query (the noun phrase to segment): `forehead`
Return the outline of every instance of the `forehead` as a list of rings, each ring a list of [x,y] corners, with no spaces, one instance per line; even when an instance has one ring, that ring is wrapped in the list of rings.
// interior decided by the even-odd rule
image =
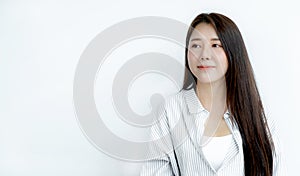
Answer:
[[[195,37],[202,38],[210,40],[212,38],[218,38],[217,34],[216,33],[216,32],[211,24],[203,23],[201,23],[197,25],[192,33],[191,38],[191,39]]]

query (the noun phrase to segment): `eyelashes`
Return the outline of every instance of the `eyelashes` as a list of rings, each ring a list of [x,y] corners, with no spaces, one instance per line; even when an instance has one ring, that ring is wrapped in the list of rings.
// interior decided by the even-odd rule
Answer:
[[[222,45],[218,44],[214,44],[211,46],[219,48],[220,47],[222,47]]]
[[[191,48],[202,48],[202,46],[198,44],[193,44],[192,43]],[[212,44],[211,47],[216,48],[220,48],[223,46],[220,44]]]
[[[197,44],[193,44],[192,43],[191,48],[201,48],[201,46]]]

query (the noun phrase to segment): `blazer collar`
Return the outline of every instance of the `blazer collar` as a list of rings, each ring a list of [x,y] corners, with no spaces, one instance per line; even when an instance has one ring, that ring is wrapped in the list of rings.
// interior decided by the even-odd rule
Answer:
[[[199,113],[203,111],[207,111],[208,112],[203,106],[200,101],[196,94],[195,90],[192,88],[188,90],[183,90],[185,100],[187,104],[189,112],[193,114],[195,113]],[[227,110],[224,115],[225,115],[224,118],[229,118],[229,111]]]
[[[187,103],[188,109],[190,113],[201,113],[199,112],[204,111],[206,110],[201,103],[196,94],[194,89],[192,88],[188,90],[183,90],[184,95],[186,103]]]

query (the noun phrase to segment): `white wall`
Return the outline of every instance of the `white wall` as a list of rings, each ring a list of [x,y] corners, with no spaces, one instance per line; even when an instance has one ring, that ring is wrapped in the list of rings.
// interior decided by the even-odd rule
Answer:
[[[69,175],[76,176],[87,175],[91,176],[104,175],[136,175],[139,169],[140,164],[121,161],[110,157],[102,153],[89,143],[83,134],[76,119],[73,106],[73,82],[75,69],[80,56],[87,45],[95,36],[108,27],[123,20],[146,15],[159,16],[172,18],[188,24],[198,13],[215,11],[227,15],[237,23],[244,37],[267,112],[276,122],[289,175],[297,175],[299,159],[299,125],[300,119],[298,106],[300,97],[299,90],[300,61],[299,47],[300,35],[299,12],[296,1],[289,0],[285,1],[240,1],[236,0],[222,1],[213,0],[207,1],[184,0],[159,0],[143,1],[137,0],[123,1],[119,0],[95,1],[66,0],[60,1],[15,1],[1,0],[0,5],[0,106],[0,175],[7,176],[27,176],[48,175],[65,176]],[[147,107],[140,107],[140,112],[147,112]],[[181,56],[180,52],[174,50],[173,54]],[[150,84],[140,89],[149,88]]]

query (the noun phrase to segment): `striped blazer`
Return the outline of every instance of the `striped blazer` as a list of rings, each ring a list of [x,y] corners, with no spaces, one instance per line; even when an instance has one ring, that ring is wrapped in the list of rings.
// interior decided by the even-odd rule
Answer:
[[[165,102],[159,108],[157,116],[158,118],[155,124],[151,127],[150,140],[155,142],[149,145],[149,149],[146,153],[149,159],[143,164],[140,176],[151,176],[155,175],[164,176],[169,176],[173,175],[180,176],[188,175],[213,176],[244,176],[244,164],[242,140],[239,130],[234,122],[230,120],[228,110],[223,116],[232,134],[234,141],[229,148],[229,149],[222,164],[218,170],[214,169],[204,156],[202,152],[199,140],[203,134],[205,121],[209,114],[209,112],[204,108],[196,95],[194,89],[182,90],[178,93],[167,98]],[[273,122],[268,119],[268,123],[275,146],[275,151],[273,154],[273,176],[281,176],[285,175],[283,172],[278,141]]]

